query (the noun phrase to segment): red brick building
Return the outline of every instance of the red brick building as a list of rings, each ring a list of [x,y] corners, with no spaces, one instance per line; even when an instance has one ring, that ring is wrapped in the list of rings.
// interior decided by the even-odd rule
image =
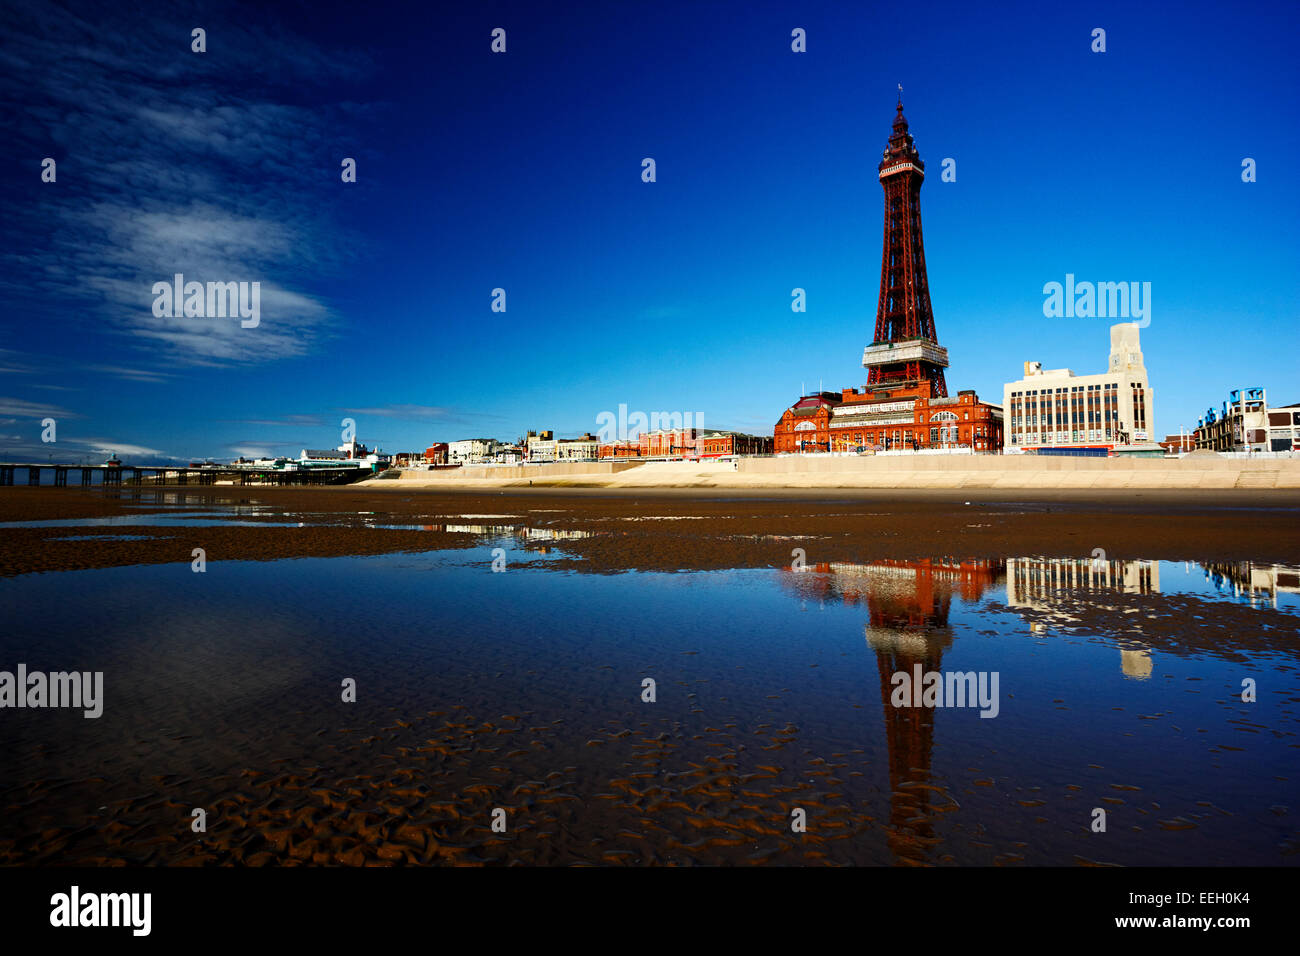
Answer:
[[[973,390],[962,390],[953,398],[932,397],[930,382],[923,382],[901,387],[845,389],[840,392],[821,392],[803,397],[784,413],[775,427],[774,444],[776,453],[847,452],[969,448],[979,453],[1001,450],[1003,438],[1002,407],[981,401]]]
[[[449,445],[446,443],[436,442],[425,450],[424,455],[424,459],[425,463],[435,465],[446,465],[448,461]]]
[[[629,440],[617,440],[601,443],[598,448],[598,459],[634,459],[640,457],[640,444],[638,438]]]
[[[599,446],[598,455],[600,459],[677,458],[709,458],[736,455],[772,454],[773,438],[764,436],[756,436],[734,431],[703,431],[691,428],[648,431],[630,440],[604,442]]]
[[[642,433],[638,436],[640,457],[673,458],[694,457],[697,430],[693,428],[663,429]]]
[[[739,455],[752,455],[771,454],[774,448],[773,437],[758,436],[732,431],[715,431],[704,433],[700,439],[699,457],[706,458]]]

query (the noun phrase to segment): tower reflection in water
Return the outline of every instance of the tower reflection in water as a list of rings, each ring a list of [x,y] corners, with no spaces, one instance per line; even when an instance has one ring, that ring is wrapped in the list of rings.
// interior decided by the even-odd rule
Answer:
[[[915,561],[888,560],[870,563],[826,563],[808,567],[808,573],[791,570],[786,578],[801,597],[867,606],[866,643],[876,655],[888,756],[890,795],[889,848],[900,865],[934,862],[940,840],[934,833],[934,816],[958,807],[945,788],[932,780],[931,768],[936,710],[928,707],[893,707],[890,701],[894,673],[911,673],[917,664],[925,672],[941,670],[942,656],[954,640],[948,617],[954,594],[965,602],[977,602],[989,588],[996,587],[1004,572],[1004,562],[997,560],[930,559]]]

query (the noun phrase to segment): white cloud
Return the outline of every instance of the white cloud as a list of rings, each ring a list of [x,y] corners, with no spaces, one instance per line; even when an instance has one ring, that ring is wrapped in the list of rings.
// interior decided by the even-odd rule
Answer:
[[[338,130],[364,112],[321,91],[324,84],[364,76],[372,69],[364,53],[320,49],[262,17],[253,25],[211,19],[206,29],[221,55],[190,53],[188,16],[103,4],[75,12],[19,2],[6,12],[6,43],[0,96],[15,107],[16,152],[57,158],[59,182],[37,202],[7,211],[8,225],[0,227],[6,275],[0,293],[42,310],[86,317],[85,329],[126,335],[161,364],[231,365],[259,363],[308,354],[340,321],[313,286],[351,262],[357,243],[338,223],[327,197],[337,188]],[[156,319],[152,313],[152,285],[177,273],[196,281],[259,281],[262,293],[260,325],[246,329],[230,319]],[[315,93],[319,106],[301,107],[303,91]]]

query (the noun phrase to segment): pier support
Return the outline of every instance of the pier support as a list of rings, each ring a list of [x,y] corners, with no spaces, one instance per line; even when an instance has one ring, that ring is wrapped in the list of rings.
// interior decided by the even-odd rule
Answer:
[[[35,486],[40,484],[40,468],[35,466],[28,467],[28,486]]]
[[[55,467],[54,472],[54,487],[67,487],[67,475],[68,469],[65,467]]]

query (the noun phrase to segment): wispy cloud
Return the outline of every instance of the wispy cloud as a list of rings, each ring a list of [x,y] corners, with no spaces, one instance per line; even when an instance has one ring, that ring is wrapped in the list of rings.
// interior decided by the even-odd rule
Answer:
[[[473,421],[480,422],[500,420],[502,416],[479,412],[469,413],[457,408],[411,404],[394,404],[385,406],[343,409],[339,410],[352,415],[380,417],[414,421],[459,424]]]
[[[81,379],[87,374],[96,374],[118,379],[153,384],[162,384],[174,378],[173,374],[162,370],[95,363],[87,363],[4,349],[0,349],[0,375],[6,374],[68,379],[74,378]],[[72,385],[23,381],[22,387],[64,391],[73,390]]]
[[[124,459],[129,458],[167,458],[175,460],[172,456],[161,450],[128,443],[117,442],[109,439],[95,438],[85,439],[79,444],[100,454],[115,454]]]
[[[56,419],[65,418],[77,418],[82,417],[73,412],[55,405],[7,397],[0,397],[0,420],[7,423],[25,419],[36,421],[48,417]]]
[[[228,423],[265,426],[304,427],[319,428],[327,426],[327,421],[319,415],[309,414],[288,414],[278,418],[268,419],[227,419],[221,420]]]
[[[74,464],[84,461],[94,462],[115,454],[125,461],[133,461],[140,463],[177,461],[181,459],[162,450],[109,438],[96,437],[76,438],[60,438],[57,442],[46,443],[18,434],[14,435],[0,435],[3,446],[0,450],[0,457],[11,462],[46,462]]]
[[[258,458],[290,457],[295,456],[307,445],[279,442],[245,441],[247,442],[237,442],[227,446],[233,457]]]
[[[251,10],[230,9],[227,20],[207,14],[208,53],[190,52],[190,15],[105,4],[61,10],[45,4],[6,4],[6,48],[0,56],[0,101],[21,132],[14,153],[29,156],[34,183],[45,155],[58,161],[58,182],[40,185],[42,203],[25,203],[2,233],[31,240],[5,242],[3,293],[49,311],[54,308],[97,319],[164,362],[223,366],[257,363],[307,354],[339,323],[339,317],[314,286],[351,261],[356,245],[342,229],[326,196],[338,196],[339,143],[365,110],[325,92],[331,83],[345,84],[372,69],[364,53],[321,50]],[[262,317],[258,328],[242,328],[236,319],[154,317],[152,285],[179,273],[194,281],[260,281]],[[301,106],[303,89],[313,89],[319,105]]]
[[[117,378],[151,384],[159,384],[167,382],[173,378],[171,374],[159,371],[108,365],[88,365],[86,370],[105,374]]]

